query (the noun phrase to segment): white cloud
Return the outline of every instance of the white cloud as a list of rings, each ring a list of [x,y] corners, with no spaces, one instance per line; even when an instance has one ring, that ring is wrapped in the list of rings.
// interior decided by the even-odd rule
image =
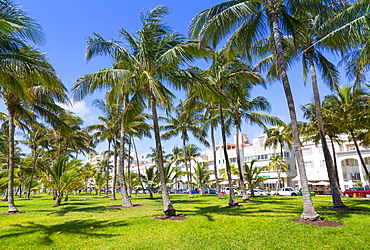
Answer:
[[[84,122],[84,125],[90,125],[97,122],[98,118],[98,115],[90,109],[92,108],[88,106],[85,101],[81,101],[77,102],[73,102],[71,107],[63,104],[58,104],[62,107],[67,110],[72,112],[77,116],[81,118]]]

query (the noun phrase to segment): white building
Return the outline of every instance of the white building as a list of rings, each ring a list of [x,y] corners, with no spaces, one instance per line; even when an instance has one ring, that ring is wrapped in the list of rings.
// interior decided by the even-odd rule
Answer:
[[[357,182],[361,182],[365,185],[369,185],[369,181],[365,179],[365,175],[360,159],[352,142],[347,135],[341,135],[341,144],[334,143],[335,156],[335,160],[337,164],[338,175],[341,189],[344,190],[351,187],[356,186]],[[321,144],[317,145],[311,141],[302,143],[302,150],[306,172],[310,190],[321,194],[330,194],[329,180],[328,176]],[[266,134],[261,135],[249,142],[248,136],[244,134],[239,134],[239,141],[240,155],[242,163],[251,164],[251,160],[257,160],[254,166],[261,167],[265,167],[269,165],[270,157],[275,154],[280,154],[280,146],[275,149],[271,147],[265,149]],[[300,187],[298,170],[297,170],[294,151],[285,146],[283,149],[283,159],[289,164],[288,171],[281,173],[281,178],[284,186]],[[199,162],[206,162],[209,164],[208,171],[213,172],[215,163],[217,165],[218,177],[221,179],[224,175],[226,164],[222,145],[216,145],[216,163],[214,160],[212,149],[208,149],[196,160]],[[139,163],[139,169],[137,166],[136,154],[131,153],[132,159],[135,159],[131,163],[131,171],[145,175],[145,169],[154,165],[147,157],[147,153],[138,153]],[[272,190],[275,189],[277,182],[277,173],[273,171],[265,170],[262,175],[267,179],[261,184],[261,188]],[[226,146],[230,162],[237,168],[236,139],[234,136],[234,144],[227,144]],[[102,151],[101,153],[90,153],[87,161],[94,165],[98,165],[104,158]],[[370,148],[359,147],[367,168],[370,171]],[[175,185],[171,188],[176,189],[186,188],[187,177],[186,175],[177,179]],[[239,177],[233,174],[233,184],[238,186]],[[186,171],[184,164],[177,165],[182,171]],[[332,146],[328,140],[328,145],[333,156]],[[228,185],[228,181],[224,181],[220,184],[224,186]],[[193,173],[195,164],[192,160],[191,167]],[[210,180],[215,180],[215,176],[213,173]],[[109,160],[113,165],[113,155]]]
[[[334,143],[335,159],[337,166],[338,175],[340,187],[343,190],[356,186],[356,182],[361,182],[365,185],[369,185],[369,181],[365,179],[365,173],[353,142],[349,140],[349,135],[342,134],[340,137],[341,144]],[[329,180],[321,144],[316,145],[312,142],[304,142],[302,150],[308,180],[312,186],[312,191],[320,192],[329,190]],[[368,172],[370,169],[370,149],[360,146],[361,155],[364,159]],[[328,140],[328,146],[332,156],[333,154],[332,144]],[[299,180],[298,176],[295,180]],[[319,183],[323,185],[318,185]]]

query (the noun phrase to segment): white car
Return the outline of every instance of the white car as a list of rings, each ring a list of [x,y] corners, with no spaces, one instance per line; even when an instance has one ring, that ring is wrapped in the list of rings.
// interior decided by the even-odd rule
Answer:
[[[298,191],[297,191],[290,187],[283,187],[285,188],[281,188],[277,190],[277,194],[283,196],[296,196],[298,195]],[[270,192],[271,195],[275,195],[276,191],[275,190]]]
[[[254,193],[254,195],[259,195],[266,196],[270,194],[270,193],[265,191],[261,189],[253,189]],[[247,193],[247,195],[251,195],[251,190],[248,190]]]

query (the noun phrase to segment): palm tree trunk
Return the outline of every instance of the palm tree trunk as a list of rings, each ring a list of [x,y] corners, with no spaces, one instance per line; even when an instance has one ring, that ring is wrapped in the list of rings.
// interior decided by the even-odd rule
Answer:
[[[124,164],[124,141],[125,131],[124,126],[123,111],[121,114],[121,118],[120,137],[120,156],[119,173],[121,186],[122,204],[123,207],[132,207],[133,205],[127,193],[126,182],[125,184]]]
[[[131,136],[130,136],[128,148],[128,158],[127,163],[128,161],[127,172],[127,192],[129,196],[130,198],[131,196],[131,191],[132,193],[131,184],[131,155],[130,157],[131,153]]]
[[[190,180],[190,174],[189,167],[187,163],[189,162],[187,162],[186,145],[186,140],[185,142],[186,135],[184,131],[182,135],[183,141],[183,146],[184,162],[186,168],[187,174],[187,175],[189,194],[189,198],[194,198],[194,196],[192,194],[192,190]]]
[[[275,190],[274,196],[278,196],[279,195],[278,190],[280,188],[281,182],[281,173],[283,157],[283,144],[280,140],[280,152],[281,158],[280,165],[277,169],[277,177],[278,179],[277,184]]]
[[[113,172],[112,189],[112,193],[111,200],[116,200],[116,188],[117,170],[117,134],[115,133],[113,141],[114,145],[114,168]]]
[[[302,150],[301,150],[299,134],[294,102],[287,73],[286,66],[282,44],[279,26],[278,15],[275,10],[271,10],[270,16],[269,16],[272,23],[273,34],[275,46],[277,57],[277,65],[279,65],[279,73],[283,86],[287,102],[291,120],[292,132],[293,137],[294,141],[294,148],[295,152],[300,176],[300,180],[302,188],[303,208],[303,212],[301,216],[303,219],[312,220],[317,220],[320,218],[313,205],[310,195],[308,187],[308,182],[306,172],[304,165]]]
[[[328,175],[331,189],[332,193],[333,207],[347,207],[343,203],[341,199],[341,192],[339,187],[339,183],[336,177],[336,172],[333,166],[333,162],[330,153],[327,143],[326,138],[324,126],[323,122],[322,117],[321,103],[319,93],[316,72],[313,60],[311,53],[308,53],[308,61],[309,59],[311,78],[313,91],[316,109],[316,114],[321,142],[323,149],[324,156]]]
[[[55,197],[56,198],[56,202],[55,205],[52,206],[60,206],[61,204],[61,203],[63,196],[58,192],[60,191],[58,191]]]
[[[38,156],[37,149],[38,148],[34,149],[34,158],[33,162],[32,171],[30,179],[30,182],[28,186],[25,199],[30,199],[30,194],[32,186],[34,175],[34,174],[37,164]]]
[[[240,184],[242,191],[243,195],[242,200],[245,201],[249,200],[249,198],[247,194],[244,182],[244,179],[242,169],[242,165],[240,157],[240,153],[239,136],[239,130],[240,124],[236,124],[236,148],[237,160],[238,168],[239,172]]]
[[[336,153],[334,143],[333,137],[331,136],[329,136],[330,138],[332,149],[333,154],[334,166],[336,177],[339,184],[339,178],[338,169],[336,157]]]
[[[158,117],[156,107],[156,101],[154,96],[153,93],[149,92],[150,97],[150,101],[152,112],[153,125],[156,147],[156,148],[158,155],[157,162],[158,168],[160,175],[160,179],[162,195],[164,210],[165,215],[170,216],[174,216],[176,215],[176,211],[173,206],[170,199],[167,189],[166,184],[166,180],[164,171],[163,154],[161,143],[160,135],[160,131],[158,121]]]
[[[8,212],[11,213],[17,213],[18,211],[15,205],[14,200],[14,164],[15,166],[14,159],[15,155],[14,154],[14,130],[15,132],[14,117],[15,111],[14,107],[8,105],[7,110],[8,108],[9,122],[9,147],[8,168],[8,179],[9,177],[8,184]]]
[[[232,180],[231,169],[227,151],[226,136],[224,121],[222,108],[221,104],[219,107],[220,111],[220,115],[221,131],[223,143],[223,147],[224,155],[226,163],[226,170],[228,178],[229,186],[230,197],[229,200],[229,206],[237,206],[238,204],[238,202],[235,197],[234,188],[232,184]]]
[[[108,156],[106,170],[106,183],[105,194],[104,198],[108,198],[109,196],[109,167],[110,151],[111,143],[111,139],[108,139]]]
[[[143,183],[142,177],[140,171],[140,165],[139,160],[138,153],[134,139],[133,137],[132,140],[132,141],[134,148],[137,164],[138,175],[141,186],[143,190],[143,194],[146,194],[145,189]]]
[[[4,193],[1,201],[8,201],[8,189],[6,189]]]
[[[365,173],[368,178],[370,178],[370,176],[366,166],[366,164],[363,158],[358,145],[357,141],[356,141],[354,133],[352,129],[351,128],[350,133],[351,135],[355,145],[357,153],[359,157]]]
[[[217,165],[216,160],[217,162],[216,152],[215,137],[214,132],[214,128],[215,127],[211,126],[211,134],[212,146],[213,154],[214,168],[214,172],[216,184],[216,188],[218,196],[218,199],[224,199],[224,197],[222,195],[219,183],[218,176],[218,172]]]

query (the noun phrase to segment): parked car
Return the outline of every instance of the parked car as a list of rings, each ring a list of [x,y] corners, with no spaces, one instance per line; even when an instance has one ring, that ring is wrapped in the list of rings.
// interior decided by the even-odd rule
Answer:
[[[183,194],[188,193],[187,189],[177,189],[176,192],[178,194]]]
[[[204,194],[217,194],[217,190],[208,188],[204,188],[203,191]]]
[[[199,190],[197,189],[193,189],[192,192],[192,194],[199,194]]]
[[[363,197],[370,198],[370,187],[353,187],[343,192],[343,195],[346,197],[353,197],[355,195],[357,197]]]
[[[261,189],[253,189],[254,193],[254,195],[261,195],[265,196],[270,195],[270,193]],[[251,190],[248,190],[247,193],[247,195],[251,195]]]
[[[283,196],[296,196],[298,195],[298,191],[297,191],[290,187],[283,187],[285,188],[281,188],[277,190],[277,194]],[[275,195],[276,191],[275,190],[270,192],[271,195]]]
[[[226,195],[230,194],[230,188],[228,187],[223,187],[222,189],[221,187],[221,192],[224,194],[228,194]],[[234,190],[235,195],[241,194],[238,192],[240,191],[235,190],[237,189],[235,187]]]

